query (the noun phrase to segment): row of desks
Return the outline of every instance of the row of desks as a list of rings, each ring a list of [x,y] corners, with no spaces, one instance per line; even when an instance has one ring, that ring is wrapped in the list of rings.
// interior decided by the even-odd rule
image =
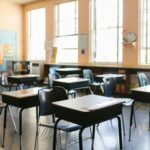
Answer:
[[[120,148],[122,148],[121,130],[121,126],[119,116],[122,112],[122,101],[117,101],[117,103],[115,99],[108,98],[101,96],[92,95],[88,95],[88,96],[72,99],[65,101],[57,102],[53,103],[54,106],[57,111],[56,110],[56,115],[59,119],[56,124],[55,127],[53,148],[54,150],[56,145],[55,141],[56,135],[56,130],[57,124],[60,119],[64,119],[81,125],[82,126],[82,130],[80,132],[80,139],[79,146],[80,144],[80,149],[82,149],[82,132],[84,128],[95,124],[112,118],[117,117],[118,119],[119,130],[119,134]],[[5,137],[5,131],[6,125],[7,111],[8,105],[11,105],[16,107],[21,108],[19,114],[19,133],[21,138],[22,130],[22,112],[23,110],[28,108],[35,107],[37,108],[39,104],[38,101],[38,90],[41,88],[30,88],[30,89],[7,92],[2,93],[2,99],[7,105],[5,109],[4,121],[4,125],[3,140]],[[150,95],[150,86],[146,86],[145,88],[140,88],[131,90],[131,95],[134,100],[146,102],[149,103],[148,98]],[[73,87],[73,83],[70,78],[70,80],[66,83],[71,83],[71,85],[70,86],[65,83],[65,88],[72,89]],[[78,88],[82,85],[78,84],[81,83],[81,79],[79,77],[78,83],[74,82],[75,83],[75,88]],[[132,119],[134,102],[131,110],[130,125],[131,126],[132,124]],[[88,86],[88,81],[84,79],[83,82],[86,84],[83,86]],[[111,101],[111,102],[106,104],[106,101]],[[38,113],[38,109],[36,109],[36,114]],[[53,83],[56,85],[57,81]],[[66,79],[64,78],[65,79],[60,79],[62,80]],[[38,114],[37,117],[38,119]]]
[[[23,75],[16,75],[8,76],[7,79],[8,77],[8,81],[10,84],[9,90],[10,92],[13,85],[13,84],[17,84],[15,85],[17,86],[22,84],[23,85],[28,85],[30,88],[30,85],[34,85],[36,82],[37,84],[37,82],[39,75],[31,74],[27,74]]]
[[[70,75],[77,74],[79,75],[82,74],[82,69],[78,68],[57,68],[56,71],[58,73],[62,76]],[[108,74],[101,74],[94,76],[97,78],[98,78],[99,81],[103,80],[101,79],[107,77],[122,78],[126,76],[123,74],[114,74],[110,73]]]
[[[82,128],[80,131],[80,140],[79,145],[80,143],[80,149],[82,149],[82,133],[83,129],[87,127],[112,118],[118,118],[119,132],[119,136],[120,148],[122,147],[121,124],[119,115],[122,113],[122,101],[120,101],[110,98],[101,96],[93,95],[87,95],[89,96],[84,96],[79,98],[71,99],[59,102],[54,102],[53,105],[56,111],[56,116],[60,119],[62,119],[76,123],[82,126]],[[32,88],[28,89],[9,92],[4,92],[2,95],[2,99],[7,105],[5,109],[4,122],[3,140],[3,144],[4,146],[5,131],[6,127],[7,111],[8,105],[11,105],[16,107],[21,108],[19,114],[19,126],[20,142],[21,144],[22,124],[22,111],[25,109],[33,107],[38,107],[38,90],[41,88]],[[53,149],[55,149],[56,143],[56,131],[58,120],[57,122],[54,129],[54,138]],[[38,109],[36,109],[36,114],[38,114]],[[38,115],[36,115],[37,117],[36,118],[38,119]]]

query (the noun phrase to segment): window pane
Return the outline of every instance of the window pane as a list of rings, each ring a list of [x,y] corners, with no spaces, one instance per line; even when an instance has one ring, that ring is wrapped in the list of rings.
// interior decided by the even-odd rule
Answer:
[[[150,41],[149,43],[150,39],[150,0],[141,0],[141,46],[140,61],[141,64],[150,64]]]
[[[64,49],[58,48],[57,56],[56,61],[57,62],[59,63],[64,62],[71,63],[75,63],[79,60],[77,60],[78,56],[77,49],[73,49],[69,50],[70,49]]]
[[[28,12],[28,59],[31,60],[44,60],[45,58],[44,41],[45,43],[45,8],[42,8],[34,10]]]
[[[121,0],[91,0],[92,8],[91,16],[92,20],[92,39],[91,43],[92,47],[91,54],[91,61],[96,62],[114,62],[112,63],[121,62],[122,60],[122,25],[123,7],[122,9],[123,1]]]
[[[55,6],[55,37],[54,46],[57,47],[58,51],[57,50],[56,62],[66,62],[77,63],[78,59],[78,3],[77,1],[73,1],[71,2],[70,2],[59,4]]]
[[[76,35],[72,36],[68,36],[58,37],[55,38],[56,42],[55,40],[56,44],[55,45],[54,43],[55,47],[62,48],[69,48],[67,49],[76,48],[77,50],[78,46],[78,36]]]

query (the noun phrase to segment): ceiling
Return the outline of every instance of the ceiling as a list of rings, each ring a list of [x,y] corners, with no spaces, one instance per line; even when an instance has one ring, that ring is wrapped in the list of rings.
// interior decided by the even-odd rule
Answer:
[[[13,2],[17,4],[25,4],[37,1],[41,1],[39,0],[9,0],[7,1]]]

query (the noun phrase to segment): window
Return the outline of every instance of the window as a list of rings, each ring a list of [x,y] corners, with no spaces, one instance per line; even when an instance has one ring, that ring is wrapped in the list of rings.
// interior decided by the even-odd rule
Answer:
[[[28,14],[27,18],[28,20],[28,28],[27,26],[28,30],[28,60],[44,60],[45,58],[44,41],[45,43],[45,8],[39,8],[41,9],[37,9],[29,11]]]
[[[150,0],[141,0],[141,47],[140,62],[142,64],[150,64]]]
[[[57,53],[56,62],[62,62],[73,63],[77,63],[78,61],[78,2],[76,1],[71,1],[73,2],[62,3],[55,6],[55,39],[54,46],[57,47]]]
[[[91,60],[92,62],[109,63],[120,63],[122,60],[122,38],[123,10],[123,0],[91,0],[91,36],[92,34],[91,41]]]

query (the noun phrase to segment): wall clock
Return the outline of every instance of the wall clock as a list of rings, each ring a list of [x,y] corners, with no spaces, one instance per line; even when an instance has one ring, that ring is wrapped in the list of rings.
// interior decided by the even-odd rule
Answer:
[[[127,32],[126,35],[123,36],[123,41],[126,43],[131,43],[136,42],[137,37],[136,34],[137,33],[131,32]]]

